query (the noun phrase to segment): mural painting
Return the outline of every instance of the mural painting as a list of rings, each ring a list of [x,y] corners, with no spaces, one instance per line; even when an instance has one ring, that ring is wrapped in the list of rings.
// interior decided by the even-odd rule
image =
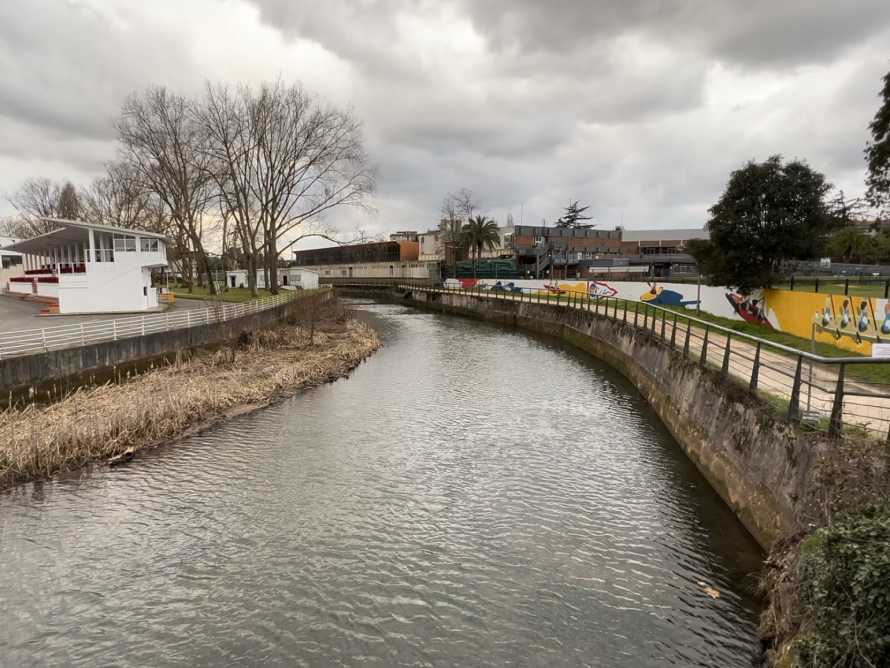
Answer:
[[[866,343],[890,343],[890,302],[875,299],[828,295],[821,295],[826,298],[823,308],[815,313],[813,321],[817,332],[829,334],[839,341],[847,338],[859,347]]]
[[[699,288],[702,311],[734,320],[754,323],[809,340],[815,331],[816,340],[870,356],[872,343],[890,343],[890,306],[885,299],[837,296],[781,290],[763,290],[750,295],[742,295],[717,287],[687,284],[632,282],[519,280],[501,281],[481,279],[449,279],[447,285],[452,288],[481,289],[545,296],[555,294],[592,299],[616,298],[662,306],[695,309]]]
[[[756,324],[761,324],[774,329],[780,328],[772,322],[776,320],[775,314],[772,314],[772,321],[766,314],[766,307],[765,298],[745,297],[739,294],[727,293],[726,297],[736,314],[743,320]]]
[[[653,305],[679,307],[694,306],[699,303],[698,300],[686,300],[683,295],[675,290],[667,289],[654,283],[652,283],[648,292],[643,294],[638,298],[642,301]]]

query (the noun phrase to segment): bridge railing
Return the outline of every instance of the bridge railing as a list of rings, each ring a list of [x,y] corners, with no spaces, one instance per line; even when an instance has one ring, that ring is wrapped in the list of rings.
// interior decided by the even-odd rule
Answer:
[[[464,289],[407,283],[398,285],[399,290],[418,290],[459,295],[525,303],[553,304],[588,312],[646,332],[685,358],[742,382],[752,391],[760,393],[786,415],[789,420],[825,432],[834,439],[847,431],[855,430],[890,440],[890,358],[873,358],[860,356],[824,357],[741,332],[688,315],[681,309],[672,309],[641,302],[610,298],[590,298],[582,293],[551,294]]]
[[[11,332],[0,333],[0,360],[9,357],[126,338],[190,327],[217,324],[269,309],[299,297],[301,293],[294,291],[285,291],[280,294],[241,303],[217,302],[206,308],[186,310],[174,313],[156,313],[110,320],[98,320],[93,322]]]

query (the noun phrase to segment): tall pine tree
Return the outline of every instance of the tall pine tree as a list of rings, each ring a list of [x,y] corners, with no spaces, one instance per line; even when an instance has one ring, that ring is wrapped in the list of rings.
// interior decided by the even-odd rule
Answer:
[[[594,227],[592,224],[586,224],[581,221],[591,220],[593,216],[585,216],[584,213],[590,207],[579,207],[579,201],[573,201],[565,210],[565,214],[554,224],[559,228],[578,228],[582,229]]]

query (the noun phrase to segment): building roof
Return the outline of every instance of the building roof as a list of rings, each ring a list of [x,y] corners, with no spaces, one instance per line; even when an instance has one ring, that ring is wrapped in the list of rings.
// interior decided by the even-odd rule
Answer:
[[[678,241],[683,241],[691,239],[709,239],[709,233],[703,228],[675,229],[651,230],[624,230],[622,234],[623,241],[637,242],[644,241],[659,241],[663,240]]]
[[[83,242],[86,238],[90,229],[102,232],[136,235],[163,240],[167,244],[171,243],[170,239],[162,234],[154,233],[138,230],[86,223],[62,219],[42,218],[41,220],[58,224],[59,228],[39,236],[28,239],[21,240],[9,245],[3,246],[1,250],[29,253],[37,252],[56,245],[70,243]]]

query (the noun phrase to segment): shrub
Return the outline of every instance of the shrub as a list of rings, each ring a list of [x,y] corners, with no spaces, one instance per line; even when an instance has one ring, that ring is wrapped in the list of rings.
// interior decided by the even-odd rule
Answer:
[[[801,666],[809,668],[868,668],[890,665],[890,510],[884,507],[866,506],[856,512],[845,515],[834,524],[820,529],[802,543],[800,562],[801,597],[809,620],[805,632],[795,643]]]

